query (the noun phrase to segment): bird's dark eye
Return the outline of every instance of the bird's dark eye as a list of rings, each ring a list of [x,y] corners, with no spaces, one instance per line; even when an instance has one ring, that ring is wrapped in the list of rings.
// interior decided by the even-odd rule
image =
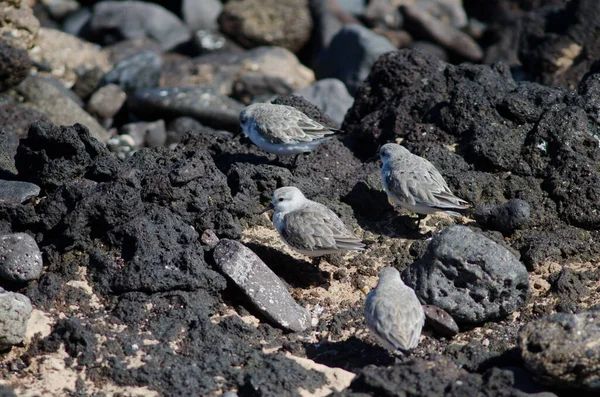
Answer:
[[[284,198],[279,198],[278,201],[280,202],[284,201]]]

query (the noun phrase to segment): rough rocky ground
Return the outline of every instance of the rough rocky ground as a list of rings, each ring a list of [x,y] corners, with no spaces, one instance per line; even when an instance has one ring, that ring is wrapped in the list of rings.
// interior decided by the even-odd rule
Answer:
[[[483,64],[461,64],[465,57],[450,43],[437,43],[412,11],[412,26],[380,18],[371,5],[364,31],[342,37],[365,48],[373,31],[400,41],[399,32],[410,32],[418,42],[426,38],[453,64],[419,50],[407,49],[364,57],[378,59],[335,76],[357,91],[341,126],[345,133],[296,162],[265,154],[236,132],[236,113],[244,101],[289,93],[309,85],[315,77],[288,49],[312,66],[316,50],[330,45],[329,29],[364,17],[335,2],[281,2],[285,19],[298,6],[315,25],[298,24],[285,35],[285,25],[260,26],[255,1],[246,1],[248,8],[208,1],[218,10],[208,22],[181,17],[187,25],[200,24],[191,47],[192,34],[174,14],[161,20],[161,13],[181,11],[171,2],[141,3],[134,11],[169,23],[170,35],[148,22],[143,35],[106,17],[108,6],[79,9],[89,22],[78,26],[74,13],[63,15],[37,1],[33,12],[26,1],[11,0],[0,5],[0,17],[18,39],[0,45],[0,61],[7,64],[0,73],[0,179],[36,184],[41,189],[21,202],[0,200],[0,234],[26,233],[35,239],[44,259],[40,278],[33,281],[0,280],[1,288],[27,296],[32,306],[24,341],[0,353],[0,394],[102,396],[220,395],[233,391],[239,396],[460,396],[593,395],[597,393],[600,286],[600,160],[598,116],[598,55],[592,27],[597,26],[594,0],[463,2],[469,18],[476,17],[488,25],[485,35],[471,39],[483,49]],[[404,270],[424,256],[432,236],[458,222],[510,251],[528,269],[529,293],[525,304],[509,315],[481,323],[460,323],[460,334],[443,338],[427,326],[418,347],[408,356],[393,355],[377,345],[369,335],[362,314],[366,293],[376,285],[378,269],[388,265]],[[377,148],[393,140],[435,163],[456,194],[478,207],[499,205],[517,197],[529,203],[531,215],[526,223],[503,229],[494,218],[430,216],[420,230],[414,229],[415,216],[392,208],[380,186]],[[367,251],[323,258],[316,263],[283,245],[267,215],[256,215],[269,201],[274,188],[295,184],[309,197],[330,207],[369,244]],[[285,282],[294,300],[309,311],[314,327],[294,334],[273,326],[215,266],[211,247],[201,237],[206,230],[246,244]],[[317,117],[299,98],[281,97],[278,101],[295,105]],[[112,153],[105,139],[118,130],[120,139]],[[99,92],[109,86],[108,75],[114,96],[102,100]],[[271,43],[288,48],[241,49]],[[127,58],[144,51],[161,55],[153,57]],[[367,79],[356,88],[356,75]],[[83,39],[103,45],[102,51]],[[164,123],[142,124],[139,119]]]

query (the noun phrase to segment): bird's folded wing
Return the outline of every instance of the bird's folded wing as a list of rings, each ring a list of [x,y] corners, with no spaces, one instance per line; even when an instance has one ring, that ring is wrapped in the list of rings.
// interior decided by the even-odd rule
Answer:
[[[370,316],[374,329],[378,335],[397,349],[407,350],[411,348],[414,337],[414,330],[410,328],[410,324],[404,316],[400,307],[403,303],[398,297],[387,296],[379,297],[373,301]]]
[[[359,249],[365,246],[351,233],[337,216],[330,210],[325,207],[325,210],[319,211],[308,209],[297,211],[287,214],[285,217],[284,227],[281,232],[282,236],[291,246],[309,251],[323,249]]]
[[[443,178],[436,169],[430,169],[423,167],[410,170],[400,170],[389,176],[388,187],[398,198],[411,205],[422,205],[434,208],[438,208],[442,209],[451,208],[457,209],[464,208],[467,202],[455,196],[451,192]]]
[[[264,120],[255,126],[260,130],[261,135],[267,140],[272,143],[281,144],[289,144],[309,142],[323,138],[334,133],[332,130],[316,122],[300,112],[295,112],[289,111],[281,114],[282,117],[272,117]]]

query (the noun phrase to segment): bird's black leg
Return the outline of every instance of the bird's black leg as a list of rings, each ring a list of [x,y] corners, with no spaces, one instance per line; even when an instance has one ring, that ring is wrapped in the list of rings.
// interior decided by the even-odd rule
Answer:
[[[295,155],[292,165],[293,168],[294,166],[294,169],[297,165],[298,158],[303,154],[301,153],[297,154],[296,153],[296,157]]]
[[[417,227],[417,231],[420,227],[420,222],[427,217],[427,214],[417,214],[418,218]]]

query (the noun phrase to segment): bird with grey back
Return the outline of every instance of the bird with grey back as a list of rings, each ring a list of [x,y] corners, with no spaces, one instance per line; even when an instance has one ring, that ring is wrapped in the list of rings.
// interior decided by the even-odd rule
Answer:
[[[398,271],[391,267],[385,267],[380,271],[377,285],[367,296],[365,306],[365,318],[368,328],[382,346],[393,351],[399,350],[405,352],[417,347],[425,319],[425,315],[422,307],[413,290],[404,284]]]
[[[290,156],[310,152],[326,141],[339,130],[318,123],[299,110],[290,106],[265,103],[256,103],[248,106],[241,111],[239,115],[240,126],[253,143],[263,150],[278,156]]]
[[[453,194],[442,176],[432,163],[421,157],[413,154],[402,146],[394,143],[387,143],[380,148],[380,156],[383,163],[381,174],[383,186],[390,199],[396,204],[420,215],[419,220],[426,216],[420,216],[430,214],[440,211],[453,216],[461,216],[458,212],[469,208],[468,203]]]
[[[270,209],[275,209],[272,219],[275,227],[284,242],[293,249],[305,255],[313,257],[338,253],[350,250],[364,250],[365,246],[358,237],[353,234],[336,214],[324,205],[307,199],[297,187],[283,187],[274,191],[271,204],[261,214]]]

